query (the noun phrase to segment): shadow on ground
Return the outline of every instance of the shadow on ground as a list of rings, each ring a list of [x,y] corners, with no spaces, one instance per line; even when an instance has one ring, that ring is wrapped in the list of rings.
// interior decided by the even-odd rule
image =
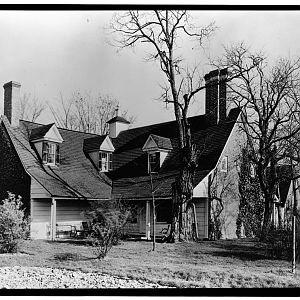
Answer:
[[[61,261],[87,261],[94,260],[97,258],[93,257],[87,257],[77,253],[66,252],[68,253],[59,253],[55,254],[52,260]]]
[[[239,259],[245,261],[251,261],[262,260],[266,259],[266,255],[258,253],[249,252],[245,251],[231,251],[226,250],[222,251],[218,251],[206,253],[213,256],[230,258],[234,258]]]
[[[256,261],[257,260],[267,259],[267,256],[265,250],[262,245],[259,244],[256,240],[252,239],[243,239],[239,240],[224,240],[221,242],[217,241],[213,242],[210,242],[210,248],[216,248],[208,251],[205,253],[214,256],[233,258],[236,258],[242,260]]]

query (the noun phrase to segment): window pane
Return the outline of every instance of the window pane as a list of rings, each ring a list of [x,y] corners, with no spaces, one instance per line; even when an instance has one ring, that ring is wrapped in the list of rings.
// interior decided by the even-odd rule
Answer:
[[[111,154],[107,152],[100,151],[99,154],[99,170],[102,171],[106,172],[110,169],[112,168]]]

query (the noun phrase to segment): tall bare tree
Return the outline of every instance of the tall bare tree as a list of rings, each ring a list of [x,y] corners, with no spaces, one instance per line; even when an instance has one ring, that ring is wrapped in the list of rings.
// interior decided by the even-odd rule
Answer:
[[[237,78],[229,83],[229,89],[232,101],[242,107],[243,119],[246,125],[245,131],[250,142],[255,150],[251,158],[255,166],[261,190],[264,196],[264,214],[262,232],[262,239],[266,235],[271,224],[271,220],[274,197],[280,174],[276,174],[276,164],[289,164],[289,158],[299,159],[300,104],[300,58],[294,60],[290,59],[282,58],[269,65],[267,57],[260,52],[255,53],[250,51],[243,43],[225,49],[225,58],[222,62],[218,62],[218,65],[225,65],[230,67],[231,76]],[[250,64],[253,67],[249,69]]]
[[[183,57],[181,52],[183,47],[182,39],[189,38],[196,42],[197,46],[202,46],[205,41],[210,38],[216,29],[214,22],[203,27],[196,26],[187,11],[181,10],[174,11],[170,10],[156,11],[130,11],[115,15],[111,23],[111,27],[115,38],[115,45],[121,48],[133,47],[140,43],[144,43],[149,45],[145,58],[149,61],[157,61],[166,79],[166,83],[162,88],[161,99],[167,103],[171,103],[173,105],[175,117],[178,125],[178,131],[179,145],[181,157],[181,167],[180,174],[174,185],[174,204],[173,219],[171,230],[170,241],[179,240],[188,238],[187,233],[187,209],[192,198],[193,190],[193,181],[195,170],[197,166],[197,150],[192,141],[189,123],[187,117],[190,104],[196,94],[205,88],[197,66],[187,66],[187,62]]]
[[[66,99],[60,93],[59,103],[58,107],[49,106],[58,126],[69,129],[75,130],[79,130],[84,132],[95,133],[103,135],[108,133],[108,125],[106,122],[114,116],[119,105],[119,102],[114,98],[108,95],[97,94],[99,95],[97,97],[93,97],[89,92],[83,93],[79,91],[78,92],[74,92],[70,98]],[[135,121],[135,117],[129,115],[127,111],[123,110],[120,116],[122,116],[132,123]]]
[[[35,96],[33,96],[30,94],[24,93],[20,98],[20,119],[29,120],[27,121],[35,122],[45,109],[46,105]]]

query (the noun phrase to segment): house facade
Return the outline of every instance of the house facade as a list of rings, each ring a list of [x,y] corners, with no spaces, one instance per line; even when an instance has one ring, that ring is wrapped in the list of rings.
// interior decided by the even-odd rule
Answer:
[[[84,210],[88,208],[92,201],[108,201],[119,199],[131,204],[135,213],[124,229],[125,234],[151,239],[152,233],[152,210],[151,203],[153,194],[156,201],[156,236],[171,224],[172,204],[172,186],[180,172],[177,126],[175,121],[128,129],[129,122],[118,115],[109,121],[109,134],[103,136],[59,128],[54,124],[41,124],[20,120],[14,112],[17,111],[20,83],[10,82],[4,85],[4,114],[1,118],[0,131],[0,183],[2,200],[7,190],[21,196],[31,220],[31,239],[56,239],[57,226],[80,226],[85,219]],[[195,175],[191,217],[199,239],[208,239],[217,219],[222,238],[234,238],[239,205],[237,180],[239,152],[244,140],[240,125],[240,109],[230,108],[226,100],[226,83],[227,69],[219,71],[215,70],[205,76],[207,86],[206,93],[206,113],[189,118],[192,138],[200,152],[197,170]]]

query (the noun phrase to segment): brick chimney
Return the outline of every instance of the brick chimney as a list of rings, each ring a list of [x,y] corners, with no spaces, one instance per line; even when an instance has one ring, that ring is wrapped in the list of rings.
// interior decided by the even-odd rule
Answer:
[[[210,72],[204,76],[206,86],[206,107],[205,111],[209,125],[215,125],[222,121],[226,119],[226,84],[227,72],[227,68],[220,70],[214,70]]]
[[[11,126],[16,127],[19,125],[20,107],[20,90],[21,84],[16,82],[11,81],[3,85],[4,91],[4,114],[8,119],[11,125]]]

